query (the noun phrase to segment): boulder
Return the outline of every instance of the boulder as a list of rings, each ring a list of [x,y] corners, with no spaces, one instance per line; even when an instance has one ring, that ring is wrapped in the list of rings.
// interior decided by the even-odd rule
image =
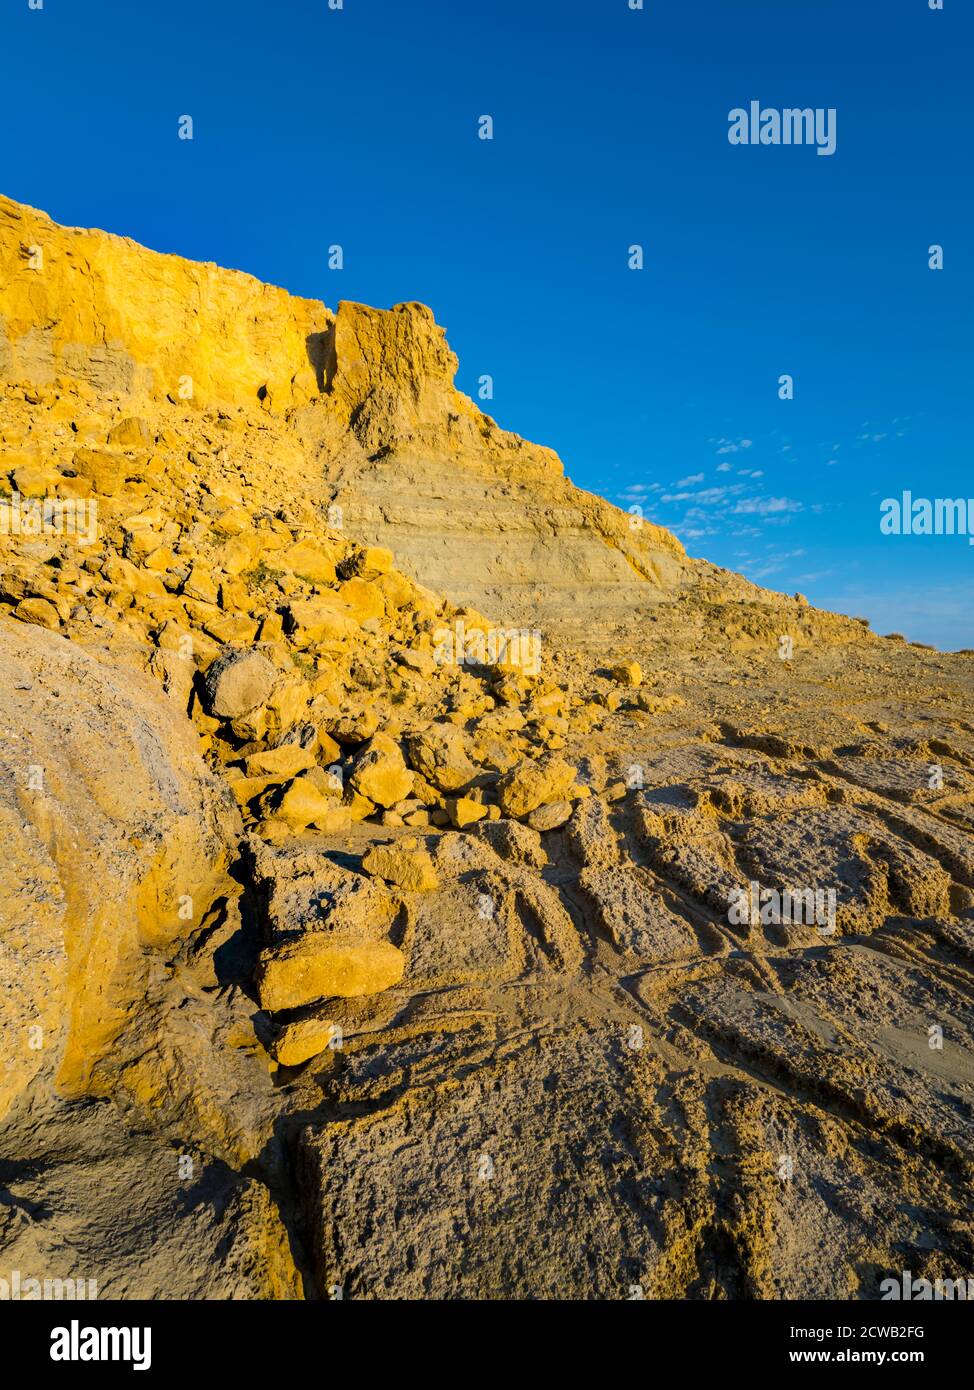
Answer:
[[[517,818],[525,817],[540,806],[554,802],[568,800],[575,789],[575,768],[554,753],[546,753],[536,761],[525,759],[497,782],[498,803],[505,815]]]
[[[21,601],[14,610],[17,617],[24,623],[33,624],[55,631],[60,627],[60,619],[57,610],[52,603],[45,599],[37,597],[30,597]]]
[[[312,1017],[285,1025],[272,1044],[273,1055],[281,1066],[290,1067],[298,1066],[325,1051],[332,1043],[335,1036],[335,1025],[330,1019]]]
[[[413,848],[414,841],[405,841],[388,846],[375,846],[363,857],[362,866],[365,872],[385,880],[406,891],[421,892],[434,891],[440,886],[432,860],[427,852]]]
[[[260,653],[253,650],[232,649],[225,652],[212,663],[207,671],[204,684],[207,712],[219,718],[234,719],[248,715],[267,700],[277,679],[277,673],[270,661]]]
[[[342,828],[350,823],[351,818],[348,810],[336,801],[334,794],[319,786],[313,775],[303,774],[294,778],[278,798],[272,798],[266,809],[272,810],[275,817],[284,821],[292,831],[299,831],[313,825],[327,832]]]
[[[227,871],[241,829],[232,798],[204,767],[195,730],[176,705],[146,676],[90,653],[39,627],[0,620],[0,719],[6,735],[0,743],[0,839],[5,847],[0,872],[0,986],[5,1024],[0,1031],[0,1115],[39,1072],[48,1076],[66,1097],[102,1092],[118,1036],[152,975],[201,923],[216,895],[228,887]]]
[[[398,743],[387,735],[377,731],[366,744],[357,758],[349,779],[351,786],[361,794],[383,808],[390,808],[407,797],[413,787],[413,775],[407,767]]]
[[[449,798],[447,806],[451,824],[460,829],[479,822],[488,815],[488,807],[483,803],[467,797]]]
[[[642,680],[642,672],[639,663],[635,661],[628,661],[615,666],[610,673],[612,679],[619,684],[631,688],[639,686]]]
[[[437,789],[445,793],[455,792],[468,786],[477,774],[477,769],[468,756],[463,731],[454,724],[445,722],[433,724],[410,739],[408,749],[411,766]]]
[[[560,827],[572,816],[572,803],[566,800],[561,800],[537,807],[527,818],[528,826],[538,832],[545,832]]]
[[[126,417],[113,426],[108,436],[108,444],[124,449],[147,449],[151,447],[152,437],[147,421],[139,417]]]
[[[355,997],[378,993],[398,983],[404,973],[405,959],[400,951],[389,941],[347,940],[327,932],[308,932],[297,939],[265,954],[258,967],[257,984],[261,1007],[272,1012],[294,1008],[332,997]]]
[[[535,830],[515,820],[505,818],[495,821],[484,821],[477,825],[475,834],[486,841],[502,860],[534,868],[544,868],[548,863],[548,857],[542,845],[540,834]]]

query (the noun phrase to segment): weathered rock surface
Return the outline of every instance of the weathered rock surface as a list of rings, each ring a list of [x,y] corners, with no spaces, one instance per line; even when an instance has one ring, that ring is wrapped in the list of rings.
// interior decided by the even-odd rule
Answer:
[[[153,957],[162,961],[203,922],[215,897],[224,890],[239,828],[232,802],[201,760],[196,732],[148,678],[92,656],[60,637],[5,619],[0,620],[0,763],[0,818],[5,852],[0,867],[0,964],[5,1021],[0,1034],[0,1118],[19,1093],[44,1072],[64,1096],[80,1096],[105,1086],[98,1073],[149,982]]]

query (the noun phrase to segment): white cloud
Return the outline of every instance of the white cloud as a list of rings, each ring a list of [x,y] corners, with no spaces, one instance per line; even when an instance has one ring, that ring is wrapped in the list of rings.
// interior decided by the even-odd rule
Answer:
[[[766,498],[753,498],[739,500],[734,509],[736,514],[745,514],[767,516],[778,513],[790,513],[802,510],[802,504],[796,501],[782,497],[770,497]]]
[[[730,489],[723,487],[712,487],[696,492],[687,491],[664,494],[660,500],[665,503],[692,501],[700,505],[713,505],[723,500],[728,494]]]
[[[751,447],[753,442],[749,439],[743,439],[736,441],[721,438],[718,442],[717,454],[720,455],[738,452]]]

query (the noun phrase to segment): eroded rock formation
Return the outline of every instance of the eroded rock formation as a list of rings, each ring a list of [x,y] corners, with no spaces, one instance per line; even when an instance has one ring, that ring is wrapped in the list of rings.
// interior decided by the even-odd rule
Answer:
[[[974,882],[974,660],[914,647],[687,557],[676,539],[571,486],[555,454],[503,431],[452,386],[457,362],[424,306],[323,308],[235,273],[155,254],[117,237],[57,227],[42,215],[0,199],[0,508],[0,618],[6,863],[0,872],[2,1251],[43,1276],[63,1238],[106,1292],[160,1296],[533,1297],[869,1297],[890,1272],[954,1276],[974,1264],[970,1211]]]

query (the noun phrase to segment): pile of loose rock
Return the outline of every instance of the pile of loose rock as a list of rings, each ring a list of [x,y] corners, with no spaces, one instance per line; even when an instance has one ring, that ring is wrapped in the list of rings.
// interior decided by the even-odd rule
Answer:
[[[50,387],[6,386],[0,497],[19,524],[1,538],[0,612],[114,654],[150,672],[192,719],[209,764],[227,780],[252,846],[278,847],[323,836],[347,837],[357,825],[367,838],[355,872],[329,867],[319,849],[308,883],[315,905],[281,941],[271,912],[257,980],[260,1003],[271,1014],[295,1010],[318,1000],[379,992],[400,980],[404,957],[388,935],[405,898],[437,889],[437,870],[421,836],[496,824],[502,836],[556,830],[594,790],[561,754],[570,737],[598,728],[620,708],[648,708],[638,665],[625,662],[581,690],[567,673],[551,679],[490,642],[490,622],[475,610],[457,607],[395,570],[389,550],[348,540],[310,486],[292,440],[274,420],[238,409],[189,410],[173,403],[134,417],[124,399],[98,396],[84,382],[61,377]],[[33,502],[50,499],[83,500],[90,526],[83,535],[32,523]],[[280,1061],[321,1049],[323,1032],[301,1020],[283,1024],[275,1051]],[[443,639],[461,629],[484,640],[473,656]],[[404,832],[390,844],[370,842],[368,826]]]

